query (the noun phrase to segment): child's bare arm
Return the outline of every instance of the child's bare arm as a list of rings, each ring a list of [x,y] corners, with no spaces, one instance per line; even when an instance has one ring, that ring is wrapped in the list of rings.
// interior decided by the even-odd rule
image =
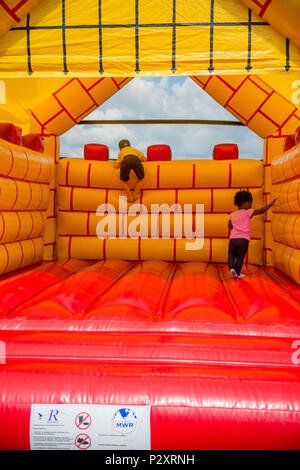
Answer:
[[[228,225],[228,229],[231,230],[233,229],[233,225],[231,221],[232,220],[229,220]]]
[[[121,156],[119,152],[116,162],[115,167],[115,169],[119,169],[121,165]]]
[[[268,211],[274,204],[276,202],[277,198],[275,199],[271,202],[271,203],[266,206],[263,207],[259,209],[255,209],[253,212],[252,217],[257,215],[261,215]]]

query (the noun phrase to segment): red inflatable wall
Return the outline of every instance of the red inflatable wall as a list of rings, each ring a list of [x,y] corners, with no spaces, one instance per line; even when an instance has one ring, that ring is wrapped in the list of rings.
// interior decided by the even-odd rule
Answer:
[[[33,449],[30,437],[32,405],[84,405],[98,405],[136,407],[148,407],[150,411],[149,433],[151,449],[300,449],[300,373],[297,340],[300,336],[300,298],[298,286],[277,270],[250,266],[244,269],[248,277],[237,282],[231,279],[225,266],[202,263],[169,263],[160,261],[130,262],[115,260],[92,262],[70,260],[57,263],[45,263],[3,277],[0,286],[0,315],[1,345],[5,345],[0,366],[1,399],[0,416],[0,449]]]

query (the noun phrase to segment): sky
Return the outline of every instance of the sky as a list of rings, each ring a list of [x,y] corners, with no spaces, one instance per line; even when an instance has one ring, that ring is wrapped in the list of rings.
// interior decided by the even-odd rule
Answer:
[[[92,143],[99,143],[109,146],[109,159],[116,159],[118,152],[118,141],[125,138],[129,140],[132,146],[142,151],[146,155],[148,146],[158,144],[166,144],[171,147],[172,159],[193,159],[202,158],[211,159],[214,146],[221,143],[238,143],[240,158],[251,158],[262,159],[263,149],[263,139],[246,127],[206,125],[180,125],[176,124],[152,125],[123,125],[77,125],[61,136],[61,157],[83,157],[85,144]],[[235,118],[188,77],[157,77],[153,78],[135,78],[103,104],[85,119],[111,120],[146,119],[190,119],[223,120],[238,121]]]

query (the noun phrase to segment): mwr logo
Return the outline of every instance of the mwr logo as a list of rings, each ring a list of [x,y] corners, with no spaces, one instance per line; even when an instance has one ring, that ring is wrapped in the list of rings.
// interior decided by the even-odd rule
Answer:
[[[125,435],[129,434],[135,430],[137,423],[137,417],[133,410],[129,408],[122,408],[118,410],[117,410],[113,416],[113,425],[114,427],[120,434]]]

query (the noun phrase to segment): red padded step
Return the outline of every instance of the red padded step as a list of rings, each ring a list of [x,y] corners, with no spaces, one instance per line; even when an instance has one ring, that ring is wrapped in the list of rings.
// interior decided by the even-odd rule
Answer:
[[[102,144],[86,144],[84,148],[84,159],[87,160],[107,161],[109,158],[109,150],[107,146]]]
[[[44,137],[38,134],[28,134],[22,137],[22,145],[35,151],[42,153],[44,152]]]
[[[171,149],[169,145],[161,144],[156,144],[158,145],[153,145],[148,147],[147,150],[147,160],[150,161],[170,161],[172,158],[172,154]]]
[[[0,123],[0,138],[1,138],[10,142],[17,145],[22,145],[22,130],[21,128],[10,123]]]
[[[238,159],[239,155],[239,152],[237,144],[225,143],[226,144],[221,144],[215,145],[213,152],[213,159],[216,160],[227,160]]]

